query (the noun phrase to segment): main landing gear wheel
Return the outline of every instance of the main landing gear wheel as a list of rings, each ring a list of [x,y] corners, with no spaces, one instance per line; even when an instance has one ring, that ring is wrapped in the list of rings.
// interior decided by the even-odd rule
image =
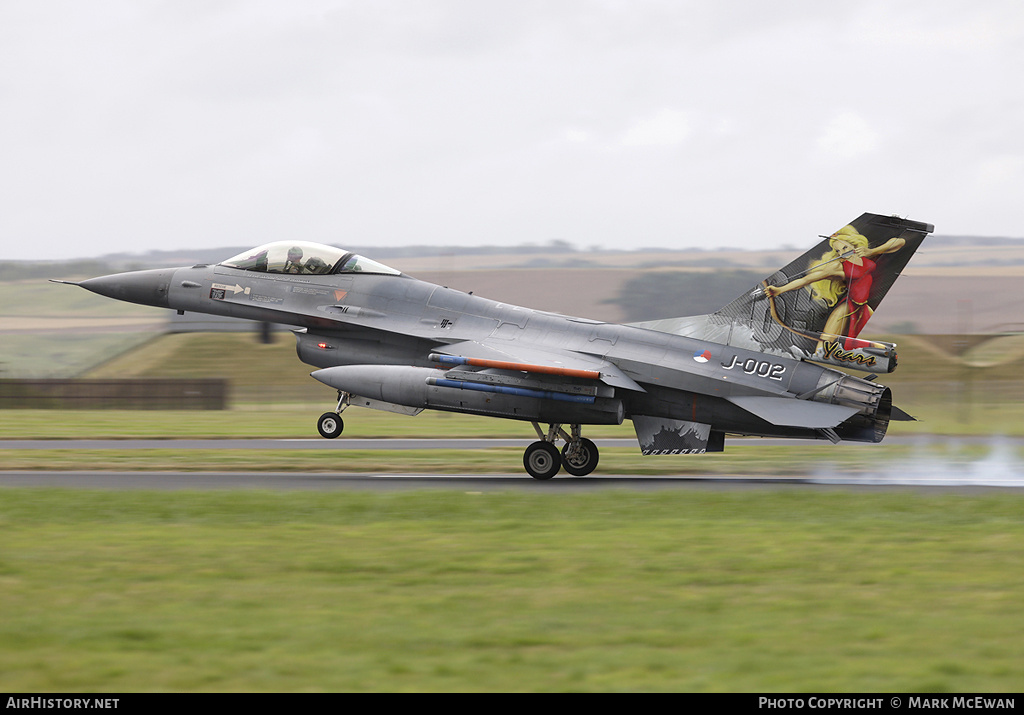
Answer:
[[[568,443],[562,448],[561,455],[562,465],[568,473],[574,476],[586,476],[595,470],[599,460],[599,451],[594,442],[586,438],[580,438],[574,451],[572,443]]]
[[[318,421],[317,427],[320,434],[325,438],[332,439],[338,437],[343,431],[344,427],[344,423],[341,417],[337,413],[330,412],[322,414]]]
[[[534,478],[540,480],[549,480],[557,474],[562,464],[562,460],[558,450],[553,444],[543,441],[538,441],[531,444],[525,451],[523,461],[526,471]]]

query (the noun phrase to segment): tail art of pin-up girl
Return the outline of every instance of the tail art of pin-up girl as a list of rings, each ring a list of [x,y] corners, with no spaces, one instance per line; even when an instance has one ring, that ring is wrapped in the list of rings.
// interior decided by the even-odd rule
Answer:
[[[873,258],[883,254],[896,252],[906,244],[903,238],[895,237],[874,248],[869,247],[868,239],[851,226],[847,226],[829,237],[830,249],[819,260],[812,262],[807,272],[782,286],[765,286],[765,293],[772,298],[789,291],[809,286],[813,298],[824,301],[829,307],[834,307],[824,326],[823,336],[847,336],[843,348],[849,351],[855,344],[855,340],[874,312],[868,305],[873,281],[872,275],[877,265]]]

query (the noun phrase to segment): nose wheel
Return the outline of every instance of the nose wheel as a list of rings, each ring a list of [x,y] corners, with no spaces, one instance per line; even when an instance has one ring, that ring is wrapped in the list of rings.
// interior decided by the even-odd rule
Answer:
[[[598,447],[590,440],[580,436],[580,425],[571,425],[571,435],[566,433],[559,424],[551,424],[546,434],[535,421],[533,425],[540,439],[527,447],[523,459],[525,469],[534,479],[547,480],[552,478],[564,467],[567,472],[574,476],[584,476],[590,474],[597,466],[599,459]],[[567,442],[560,453],[554,442],[560,437]]]
[[[328,439],[333,439],[339,436],[344,431],[344,422],[340,415],[347,407],[350,402],[350,395],[339,391],[338,394],[339,398],[337,408],[335,412],[327,412],[321,415],[317,423],[317,428],[321,436]]]
[[[343,431],[344,427],[344,423],[341,417],[337,413],[331,412],[322,414],[318,420],[317,427],[319,432],[324,438],[331,439],[338,437]]]

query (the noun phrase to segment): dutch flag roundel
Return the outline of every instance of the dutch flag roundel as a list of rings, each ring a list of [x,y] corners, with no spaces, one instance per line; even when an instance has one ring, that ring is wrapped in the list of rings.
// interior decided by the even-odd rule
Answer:
[[[694,360],[699,363],[705,363],[709,361],[711,357],[711,354],[709,350],[705,349],[704,351],[700,352],[696,352],[693,356]]]

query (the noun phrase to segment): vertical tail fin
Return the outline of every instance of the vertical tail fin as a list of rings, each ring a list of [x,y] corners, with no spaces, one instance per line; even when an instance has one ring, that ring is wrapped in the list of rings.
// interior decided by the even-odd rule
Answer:
[[[865,213],[718,311],[707,316],[657,321],[638,325],[764,352],[790,356],[865,370],[891,372],[896,366],[895,345],[858,338],[871,316],[933,226],[929,224],[897,218]]]

